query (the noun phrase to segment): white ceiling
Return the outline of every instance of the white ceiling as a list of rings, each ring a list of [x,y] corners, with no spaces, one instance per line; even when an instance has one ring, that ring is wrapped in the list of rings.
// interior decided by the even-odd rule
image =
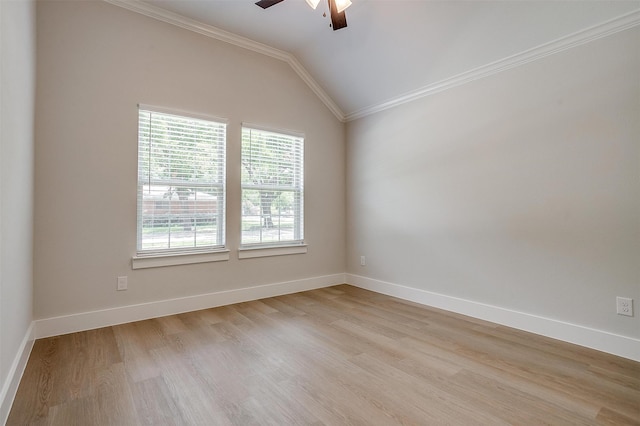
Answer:
[[[317,10],[313,10],[302,0],[286,0],[265,10],[255,5],[253,0],[144,0],[145,6],[169,11],[190,19],[236,34],[292,54],[339,108],[345,118],[351,117],[453,77],[487,65],[633,12],[633,24],[637,25],[640,1],[504,1],[352,0],[353,4],[346,12],[348,27],[337,31],[330,30],[326,1],[322,0]]]

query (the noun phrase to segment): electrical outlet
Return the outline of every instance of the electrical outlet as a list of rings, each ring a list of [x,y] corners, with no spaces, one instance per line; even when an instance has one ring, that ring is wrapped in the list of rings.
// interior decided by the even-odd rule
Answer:
[[[621,297],[616,297],[617,314],[622,315],[629,316],[633,316],[633,299]]]
[[[117,291],[121,291],[129,289],[128,288],[128,277],[126,276],[119,276],[117,279]]]
[[[362,266],[366,266],[366,260],[365,256],[361,256],[360,259],[360,265]]]

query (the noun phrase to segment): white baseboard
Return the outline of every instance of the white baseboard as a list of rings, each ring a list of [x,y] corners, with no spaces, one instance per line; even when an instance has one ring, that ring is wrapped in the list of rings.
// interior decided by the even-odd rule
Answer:
[[[35,332],[36,338],[42,338],[82,331],[131,322],[204,309],[299,292],[341,284],[345,284],[345,274],[336,274],[239,289],[223,291],[186,297],[125,306],[50,318],[36,320]]]
[[[35,339],[34,331],[35,325],[33,321],[29,326],[12,364],[5,382],[2,385],[0,392],[0,425],[6,424],[11,408],[23,374],[27,364]]]
[[[358,287],[406,300],[488,321],[521,330],[556,339],[634,360],[640,362],[640,340],[578,325],[476,302],[382,281],[351,274],[346,274],[346,283]]]
[[[14,394],[35,338],[42,338],[164,316],[304,291],[346,283],[361,288],[507,326],[605,352],[640,362],[640,340],[578,325],[432,292],[377,280],[352,274],[336,274],[291,281],[264,285],[133,305],[37,320],[31,326],[29,336],[23,343],[23,349],[17,358],[12,372],[15,377],[15,371],[20,371],[15,384]],[[3,410],[11,384],[7,383],[0,394]]]

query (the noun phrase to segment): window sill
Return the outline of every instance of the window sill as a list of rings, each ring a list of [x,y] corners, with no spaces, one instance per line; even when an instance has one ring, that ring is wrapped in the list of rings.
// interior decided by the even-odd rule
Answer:
[[[277,256],[284,255],[303,254],[307,253],[307,244],[295,244],[297,245],[274,246],[245,247],[238,249],[238,259],[245,259],[261,257]]]
[[[190,264],[211,262],[224,261],[229,260],[229,250],[221,250],[216,252],[194,253],[168,254],[166,255],[140,256],[134,256],[132,259],[132,269],[139,269],[159,267]]]

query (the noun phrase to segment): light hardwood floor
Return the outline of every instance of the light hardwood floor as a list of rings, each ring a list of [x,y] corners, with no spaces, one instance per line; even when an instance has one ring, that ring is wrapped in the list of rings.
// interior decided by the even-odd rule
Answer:
[[[385,425],[404,424],[427,425],[539,425],[640,424],[640,363],[531,334],[343,285],[334,287],[55,337],[36,341],[9,418],[8,425],[257,425]]]

